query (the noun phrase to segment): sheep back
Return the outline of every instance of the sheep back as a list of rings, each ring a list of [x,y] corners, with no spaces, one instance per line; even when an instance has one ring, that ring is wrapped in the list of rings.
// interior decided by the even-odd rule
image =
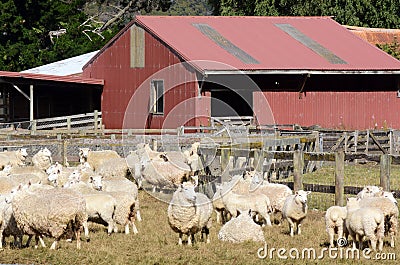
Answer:
[[[232,219],[222,226],[218,234],[218,240],[234,243],[241,243],[246,241],[265,242],[265,239],[263,231],[261,227],[255,223],[250,215],[246,213],[242,213],[237,217]]]

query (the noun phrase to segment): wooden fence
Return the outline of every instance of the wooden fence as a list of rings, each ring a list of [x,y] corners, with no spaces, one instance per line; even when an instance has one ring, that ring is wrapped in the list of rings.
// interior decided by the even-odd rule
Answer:
[[[219,170],[208,170],[208,172],[217,172],[217,177],[220,172],[221,182],[229,180],[229,176],[235,174],[240,173],[247,169],[252,168],[264,174],[269,168],[267,164],[274,160],[291,160],[293,165],[293,182],[280,182],[287,184],[296,191],[301,189],[324,193],[335,193],[335,204],[343,207],[345,194],[357,194],[363,187],[344,187],[344,171],[345,161],[353,161],[362,159],[380,163],[380,185],[385,190],[390,190],[390,172],[391,164],[400,164],[400,156],[385,154],[347,153],[342,150],[337,150],[334,152],[312,152],[306,151],[302,148],[290,151],[271,151],[267,143],[267,148],[263,145],[257,144],[248,144],[248,149],[238,148],[235,146],[222,146],[213,150],[213,147],[200,146],[199,151],[203,164],[212,166]],[[322,161],[334,162],[335,166],[335,186],[327,185],[311,184],[303,183],[303,174],[307,169],[307,164],[313,161],[315,162]],[[247,157],[253,161],[247,167],[239,168],[233,168],[235,163],[230,163],[231,160],[236,161],[239,157]],[[212,163],[208,162],[208,156],[214,154],[214,159]],[[395,196],[400,198],[400,191],[395,190]],[[208,181],[213,179],[207,176]]]

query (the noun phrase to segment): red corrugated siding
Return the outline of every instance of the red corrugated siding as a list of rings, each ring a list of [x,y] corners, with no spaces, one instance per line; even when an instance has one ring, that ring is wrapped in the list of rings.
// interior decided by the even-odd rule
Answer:
[[[102,108],[103,122],[107,128],[175,128],[184,124],[188,121],[192,119],[195,114],[195,104],[185,104],[185,99],[196,96],[197,84],[193,82],[185,83],[185,80],[193,80],[196,74],[181,66],[165,71],[153,78],[156,79],[164,79],[164,84],[166,91],[165,96],[164,115],[154,115],[148,118],[147,117],[151,76],[159,71],[172,65],[180,63],[178,57],[172,53],[169,49],[148,33],[145,33],[145,68],[130,68],[130,30],[127,30],[107,49],[84,69],[84,76],[100,78],[105,80],[102,98]],[[132,97],[140,86],[144,86],[144,91],[137,92],[132,100]],[[130,104],[128,111],[128,115],[124,122],[124,117],[126,113],[128,104]],[[195,121],[190,121],[188,125],[194,125]]]
[[[272,119],[278,124],[299,124],[304,126],[319,125],[325,128],[356,129],[389,128],[400,128],[400,113],[396,110],[400,110],[400,99],[395,91],[385,92],[350,92],[343,91],[339,92],[308,92],[299,99],[299,92],[263,92],[254,94],[254,107],[260,123],[265,124],[270,123]],[[269,112],[265,110],[266,106],[258,103],[263,94],[268,101],[273,115],[273,119],[267,116]]]

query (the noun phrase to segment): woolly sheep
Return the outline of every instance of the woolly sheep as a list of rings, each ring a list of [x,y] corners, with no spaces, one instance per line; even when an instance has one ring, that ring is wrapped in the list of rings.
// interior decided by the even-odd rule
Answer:
[[[353,248],[356,248],[356,242],[358,242],[360,250],[362,249],[363,237],[365,236],[367,240],[370,240],[371,248],[376,252],[376,248],[377,242],[379,251],[382,251],[383,246],[384,226],[384,215],[382,211],[378,208],[372,207],[360,207],[360,200],[356,198],[348,198],[347,203],[347,211],[346,226],[349,233],[353,240]]]
[[[111,158],[103,163],[97,167],[95,172],[100,175],[104,177],[104,179],[111,179],[114,177],[124,177],[128,178],[130,174],[130,171],[127,163],[125,159],[126,158]]]
[[[212,200],[213,207],[216,214],[216,221],[218,224],[222,224],[226,223],[226,214],[225,206],[222,199],[222,192],[221,192],[223,188],[222,185],[216,185],[216,192],[215,192],[213,197]]]
[[[112,192],[103,192],[112,196],[116,199],[116,205],[114,217],[116,224],[122,225],[125,229],[125,234],[129,234],[129,225],[131,225],[134,234],[138,234],[138,230],[135,224],[135,219],[138,219],[137,214],[137,210],[136,212],[138,200],[133,197],[131,193],[122,191],[116,191]],[[115,225],[114,233],[118,231]]]
[[[160,154],[159,156],[148,161],[143,163],[142,178],[144,180],[153,186],[153,192],[157,188],[163,188],[167,187],[171,188],[175,188],[182,183],[190,179],[190,168],[189,166],[185,169],[178,167],[169,161],[165,154]]]
[[[273,183],[269,183],[263,180],[262,175],[255,171],[246,171],[243,176],[243,177],[238,179],[234,185],[235,186],[231,189],[235,192],[242,194],[262,194],[266,195],[269,199],[271,204],[272,212],[275,213],[281,213],[285,201],[288,196],[293,194],[292,190],[288,186],[283,184]]]
[[[12,208],[10,202],[6,201],[5,197],[0,195],[0,250],[3,249],[3,242],[5,237],[12,236],[14,237],[14,246],[19,247],[19,249],[22,245],[22,240],[23,234],[22,230],[18,228],[13,215]]]
[[[84,223],[87,219],[86,206],[84,198],[78,193],[69,189],[64,189],[55,188],[47,190],[38,190],[33,192],[28,190],[20,190],[13,195],[12,204],[13,214],[19,228],[29,235],[42,236],[48,236],[56,239],[49,249],[55,249],[57,244],[61,237],[67,230],[69,224],[71,224],[77,240],[77,248],[81,249],[80,234],[81,230]]]
[[[121,158],[121,156],[116,152],[112,150],[93,151],[88,148],[80,148],[79,151],[80,162],[83,164],[84,162],[88,162],[93,169],[95,171],[102,164],[106,161],[113,158]]]
[[[271,211],[271,206],[269,198],[263,194],[248,194],[244,195],[235,193],[231,191],[225,193],[222,191],[223,195],[222,196],[222,200],[228,213],[233,217],[237,216],[238,212],[250,210],[255,213],[259,214],[265,221],[268,226],[272,226],[270,218],[269,213]]]
[[[120,177],[119,178],[115,177],[109,180],[104,180],[102,176],[98,175],[90,178],[89,183],[93,189],[100,191],[111,192],[125,192],[133,198],[135,207],[131,210],[135,210],[135,215],[138,221],[142,221],[140,210],[138,195],[138,188],[136,184],[126,178]]]
[[[297,234],[300,235],[301,233],[301,223],[306,217],[308,208],[307,203],[307,196],[312,192],[308,191],[300,190],[295,192],[295,194],[287,196],[284,204],[282,210],[282,215],[283,219],[288,221],[290,229],[290,236],[294,237],[294,229],[295,223],[297,226]]]
[[[381,187],[368,185],[369,186],[365,186],[357,195],[357,198],[361,199],[365,197],[373,197],[375,193],[382,191],[382,189]]]
[[[211,202],[207,197],[207,196],[201,193],[196,193],[194,189],[196,187],[191,183],[185,182],[179,186],[175,192],[174,192],[167,211],[169,224],[173,231],[180,234],[178,244],[182,246],[182,238],[183,234],[187,235],[188,241],[188,245],[191,245],[195,234],[199,232],[205,233],[207,243],[210,243],[209,232],[212,223],[211,219],[212,211],[212,206]]]
[[[8,151],[0,152],[0,169],[3,169],[6,165],[17,166],[25,166],[26,159],[28,155],[27,150],[26,148],[21,148],[15,151]]]
[[[86,204],[86,210],[88,217],[87,221],[90,221],[95,223],[102,224],[107,223],[107,232],[109,235],[114,231],[115,227],[114,215],[116,210],[117,204],[117,200],[112,196],[108,194],[100,193],[92,193],[90,194],[82,194],[85,200]],[[84,232],[87,239],[89,235],[89,231],[87,222],[85,222],[83,226],[84,226]]]
[[[48,168],[52,165],[52,154],[50,150],[46,148],[42,148],[32,157],[32,161],[33,165],[45,171]]]
[[[368,197],[360,200],[359,203],[360,207],[375,207],[380,209],[383,213],[385,217],[385,222],[388,229],[385,229],[385,232],[389,234],[391,238],[390,245],[391,243],[391,247],[395,247],[395,237],[398,231],[398,224],[399,210],[397,204],[393,203],[390,199],[382,197]]]
[[[23,167],[13,167],[9,168],[8,172],[11,174],[29,174],[36,175],[37,177],[37,179],[44,180],[48,177],[47,176],[46,172],[42,169],[35,166],[25,166]]]
[[[325,216],[325,220],[326,230],[328,234],[329,237],[330,247],[334,247],[334,236],[336,232],[338,235],[338,239],[343,237],[344,234],[347,234],[347,230],[345,224],[345,220],[347,215],[347,211],[346,207],[334,206],[332,206],[327,209]]]
[[[247,241],[261,242],[265,242],[264,234],[262,228],[254,222],[250,211],[242,213],[237,217],[235,217],[223,225],[218,234],[218,240],[234,243],[241,243]]]

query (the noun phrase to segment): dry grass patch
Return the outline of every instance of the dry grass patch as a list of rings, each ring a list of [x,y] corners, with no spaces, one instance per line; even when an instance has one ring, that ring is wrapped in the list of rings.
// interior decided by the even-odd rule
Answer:
[[[154,198],[144,191],[140,191],[142,222],[137,222],[139,233],[127,235],[120,233],[107,236],[105,227],[97,225],[91,225],[91,242],[83,242],[81,250],[77,251],[75,243],[61,242],[59,247],[56,251],[40,248],[13,249],[8,246],[0,254],[0,263],[13,264],[17,263],[22,264],[281,264],[285,261],[280,259],[275,251],[271,260],[268,255],[264,260],[257,257],[258,248],[265,247],[261,243],[248,242],[241,244],[234,244],[222,242],[216,238],[220,227],[215,221],[215,213],[213,217],[213,226],[211,230],[211,243],[207,244],[200,241],[200,236],[196,234],[196,243],[192,246],[178,246],[178,235],[169,227],[167,219],[167,204]],[[302,234],[291,238],[289,234],[288,224],[284,221],[283,225],[263,228],[267,245],[269,250],[283,248],[287,250],[296,249],[300,251],[300,259],[292,259],[286,251],[287,258],[286,263],[293,264],[314,264],[318,263],[327,264],[355,264],[361,262],[356,260],[336,259],[330,259],[327,254],[323,260],[301,259],[301,251],[305,248],[314,248],[318,257],[322,248],[328,246],[328,238],[325,231],[324,216],[324,210],[333,204],[333,195],[318,193],[312,193],[309,198],[310,212],[303,224]],[[400,258],[400,243],[397,236],[397,246],[393,249],[389,247],[386,240],[383,253],[394,253]],[[369,261],[362,258],[362,264],[376,264],[376,260]],[[306,175],[305,179],[320,179],[321,176]],[[327,171],[322,170],[312,173],[325,175]],[[395,261],[383,261],[379,263],[390,264],[396,264]],[[46,239],[46,243],[50,245],[51,241]],[[7,242],[12,240],[8,237]]]

